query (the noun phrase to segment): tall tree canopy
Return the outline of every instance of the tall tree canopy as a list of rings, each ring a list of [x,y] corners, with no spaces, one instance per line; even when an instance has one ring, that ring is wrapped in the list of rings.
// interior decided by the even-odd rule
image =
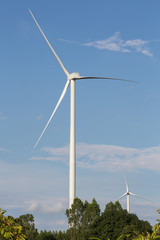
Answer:
[[[140,220],[138,218],[135,214],[129,214],[126,210],[122,209],[122,208],[119,202],[115,202],[115,203],[111,202],[107,204],[104,211],[101,215],[101,216],[96,219],[92,227],[93,232],[94,236],[98,237],[102,240],[111,239],[109,240],[114,240],[121,236],[122,234],[126,234],[130,233],[130,237],[132,237],[136,236],[141,233],[145,234],[144,235],[144,236],[152,232],[152,228],[150,224],[146,221]]]
[[[100,208],[95,199],[92,200],[92,203],[88,203],[86,200],[84,203],[78,198],[75,198],[71,208],[66,210],[66,214],[68,218],[68,223],[70,227],[68,231],[67,231],[71,236],[71,240],[79,240],[88,239],[88,237],[90,234],[90,226],[92,225],[96,218],[100,216]]]
[[[132,239],[133,237],[138,236],[141,232],[145,236],[152,233],[152,228],[150,224],[146,221],[139,220],[135,214],[130,214],[125,210],[123,209],[118,201],[114,203],[112,202],[108,203],[105,208],[104,212],[100,213],[100,208],[95,199],[92,200],[92,203],[89,203],[86,201],[83,203],[80,199],[76,198],[70,209],[66,210],[66,214],[68,218],[68,222],[70,227],[67,232],[71,236],[70,240],[84,240],[98,238],[102,240],[108,239],[113,240],[117,239],[121,236],[128,236]]]
[[[36,240],[38,237],[38,232],[36,228],[35,229],[34,218],[32,214],[24,214],[26,215],[22,215],[18,218],[16,220],[17,223],[22,226],[22,231],[25,235],[26,236],[26,240]]]

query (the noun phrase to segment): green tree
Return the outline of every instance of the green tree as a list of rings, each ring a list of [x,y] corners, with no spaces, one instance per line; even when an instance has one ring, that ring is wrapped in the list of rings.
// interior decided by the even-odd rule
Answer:
[[[97,203],[95,199],[94,200],[93,198],[92,203],[87,203],[89,202],[85,201],[84,206],[84,212],[82,218],[82,224],[85,229],[89,229],[91,224],[93,224],[96,218],[100,216],[100,207],[98,203]]]
[[[125,238],[120,238],[123,239],[131,239],[141,233],[145,234],[146,236],[148,232],[150,233],[152,232],[152,228],[150,224],[148,222],[140,221],[136,215],[134,214],[130,214],[125,210],[123,210],[118,200],[115,204],[111,202],[107,204],[105,209],[101,216],[96,219],[92,227],[92,232],[93,236],[100,238],[102,240],[110,239],[113,240],[118,239],[121,235],[125,236]]]
[[[98,203],[97,203],[95,199],[94,200],[93,198],[92,203],[87,203],[89,202],[85,201],[84,206],[84,210],[83,215],[81,220],[82,224],[81,232],[82,232],[84,240],[85,239],[89,239],[87,238],[91,236],[92,223],[93,225],[94,223],[94,222],[100,215],[100,207]]]
[[[143,236],[145,235],[143,233],[139,234],[139,236],[133,239],[136,240],[153,240],[155,239],[160,240],[160,215],[159,217],[158,221],[157,219],[158,223],[153,227],[153,232],[151,233],[148,232],[147,236]],[[157,210],[159,214],[160,214],[160,209],[158,210]]]
[[[40,231],[39,235],[38,236],[38,240],[57,240],[57,238],[55,237],[53,232],[49,231],[47,232],[45,229],[44,231]]]
[[[160,239],[160,216],[159,214],[159,219],[157,219],[158,223],[153,227],[153,235],[158,239]],[[160,209],[157,210],[160,215]]]
[[[70,234],[67,230],[67,232],[63,231],[65,232],[60,231],[59,232],[55,232],[54,235],[56,240],[70,240],[71,239]]]
[[[71,208],[66,210],[66,214],[68,218],[68,223],[70,227],[67,232],[67,234],[71,236],[71,239],[78,240],[83,240],[88,239],[88,238],[90,235],[90,228],[93,223],[94,223],[95,219],[100,216],[100,209],[99,205],[94,198],[92,201],[92,203],[88,203],[86,200],[84,204],[79,198],[75,198]]]
[[[6,211],[4,211],[0,209],[0,239],[2,240],[6,239],[15,240],[25,240],[26,238],[24,234],[23,233],[23,229],[21,225],[17,223],[13,217],[9,216],[8,217],[4,216],[4,215]]]
[[[83,215],[84,209],[84,205],[82,201],[78,198],[75,198],[73,203],[71,207],[71,209],[67,209],[66,211],[66,215],[68,218],[68,223],[70,227],[69,232],[71,236],[71,240],[79,240],[81,235],[81,231],[82,221],[81,222]]]
[[[67,209],[66,211],[66,215],[68,218],[68,222],[69,226],[72,226],[70,227],[74,226],[75,229],[78,229],[81,225],[81,220],[83,215],[84,209],[84,205],[82,201],[78,198],[75,198],[73,203],[71,207],[71,209]]]
[[[35,229],[34,218],[32,214],[27,214],[23,215],[19,216],[20,217],[16,219],[16,222],[20,224],[21,225],[23,229],[22,231],[25,235],[27,240],[36,240],[38,237],[38,232],[36,228]]]

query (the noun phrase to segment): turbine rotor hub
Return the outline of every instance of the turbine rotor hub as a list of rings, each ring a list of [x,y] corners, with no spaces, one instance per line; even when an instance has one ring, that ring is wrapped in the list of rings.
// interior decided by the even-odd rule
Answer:
[[[68,80],[74,80],[80,77],[80,74],[76,72],[72,73],[71,73],[68,78]]]

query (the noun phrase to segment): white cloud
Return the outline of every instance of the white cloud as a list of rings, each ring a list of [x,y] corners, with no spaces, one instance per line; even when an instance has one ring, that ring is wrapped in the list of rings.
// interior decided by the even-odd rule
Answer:
[[[65,42],[75,44],[80,43],[78,41],[68,40],[60,38],[59,40]]]
[[[49,153],[53,155],[55,155],[60,156],[63,152],[63,155],[69,154],[69,147],[68,146],[64,146],[66,147],[58,148],[46,147],[42,148],[42,151]]]
[[[28,204],[27,211],[32,212],[47,214],[53,214],[57,213],[64,212],[67,207],[67,200],[65,199],[45,199],[41,200],[33,200],[26,202],[27,206]]]
[[[60,148],[45,147],[41,149],[41,151],[46,153],[52,156],[33,156],[29,159],[32,160],[41,160],[56,161],[65,161],[69,158],[66,157],[69,156],[69,147],[67,146]]]
[[[0,148],[0,151],[3,152],[10,152],[8,150],[4,148]]]
[[[102,40],[86,43],[82,44],[85,46],[91,46],[102,50],[104,49],[112,51],[129,52],[134,51],[139,52],[145,55],[152,56],[154,55],[152,54],[147,46],[149,43],[150,42],[139,39],[128,40],[126,41],[121,39],[120,37],[120,33],[118,32],[116,32],[113,36],[108,38],[104,40]]]
[[[45,155],[45,157],[37,156],[33,156],[29,159],[32,160],[41,160],[54,161],[63,161],[63,157],[59,156],[53,157],[55,156],[50,156],[46,157]]]
[[[0,114],[0,120],[6,120],[7,119],[6,116],[2,115],[1,111]]]
[[[44,115],[42,114],[38,116],[37,115],[36,120],[40,120],[43,119]]]
[[[117,171],[127,169],[142,169],[142,168],[156,171],[160,172],[160,146],[153,147],[140,149],[134,148],[130,148],[118,146],[110,145],[104,145],[92,144],[79,143],[77,146],[77,166],[79,167],[97,170],[100,171]],[[69,154],[69,148],[70,147],[66,146],[62,148],[50,148],[46,147],[41,149],[43,153],[47,154],[47,156],[35,156],[30,159],[33,160],[41,160],[58,161],[62,161],[68,164]]]

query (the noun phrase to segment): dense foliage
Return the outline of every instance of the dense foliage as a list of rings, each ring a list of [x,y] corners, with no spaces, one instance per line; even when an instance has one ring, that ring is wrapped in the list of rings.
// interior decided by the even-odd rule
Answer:
[[[102,240],[111,239],[109,240],[114,240],[121,236],[122,234],[127,236],[129,233],[130,239],[142,233],[146,237],[148,233],[152,234],[152,228],[150,224],[146,221],[139,220],[135,214],[130,214],[125,210],[123,209],[118,201],[114,203],[111,202],[106,205],[104,212],[100,213],[100,209],[95,199],[94,198],[91,204],[87,202],[83,203],[80,199],[76,198],[73,205],[71,209],[66,211],[66,213],[70,227],[68,231],[70,234],[70,240],[84,240],[88,239],[92,237],[93,239],[99,238]]]
[[[160,218],[157,224],[152,228],[149,222],[141,220],[134,214],[130,214],[125,210],[123,209],[118,201],[114,203],[111,202],[107,204],[103,212],[100,211],[99,205],[94,198],[90,204],[86,200],[84,203],[78,198],[76,198],[73,203],[71,209],[66,209],[66,215],[68,219],[68,223],[69,227],[67,231],[61,231],[57,232],[47,231],[46,230],[38,232],[34,224],[34,217],[30,214],[23,215],[15,219],[11,216],[7,217],[4,216],[5,211],[0,210],[0,239],[5,240],[5,239],[18,240],[90,240],[130,240],[145,240],[156,239],[160,240]],[[158,211],[160,215],[160,210],[158,210]]]
[[[22,232],[26,237],[27,240],[33,240],[37,239],[38,235],[38,232],[36,228],[35,229],[34,218],[32,214],[25,214],[27,215],[22,215],[18,218],[14,220],[18,223],[18,224],[22,226]]]
[[[104,211],[99,218],[96,219],[92,227],[94,236],[98,237],[102,240],[111,239],[115,240],[123,234],[128,235],[129,233],[131,239],[141,233],[143,233],[145,237],[148,233],[152,233],[152,228],[150,224],[146,221],[140,220],[138,218],[135,214],[129,214],[126,210],[122,209],[122,208],[119,202],[117,202],[114,204],[111,202],[106,205],[106,207]]]
[[[4,216],[5,212],[7,212],[0,209],[0,239],[2,240],[6,239],[17,240],[25,240],[26,238],[24,234],[22,232],[22,226],[16,222],[14,218],[10,216],[9,215],[8,217]]]

